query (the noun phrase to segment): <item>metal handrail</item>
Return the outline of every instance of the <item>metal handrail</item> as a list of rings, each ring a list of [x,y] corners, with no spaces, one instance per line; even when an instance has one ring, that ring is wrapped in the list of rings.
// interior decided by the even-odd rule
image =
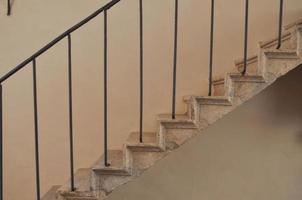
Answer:
[[[53,46],[60,41],[70,34],[84,25],[88,22],[93,19],[105,10],[107,10],[109,9],[116,4],[122,0],[112,0],[112,1],[108,3],[104,6],[99,9],[78,23],[70,28],[66,31],[54,39],[46,45],[31,56],[15,67],[6,74],[0,78],[0,83],[4,82],[7,79],[20,70],[34,59],[41,55],[42,54]]]
[[[7,0],[7,16],[10,16],[11,14],[11,1],[9,0]]]

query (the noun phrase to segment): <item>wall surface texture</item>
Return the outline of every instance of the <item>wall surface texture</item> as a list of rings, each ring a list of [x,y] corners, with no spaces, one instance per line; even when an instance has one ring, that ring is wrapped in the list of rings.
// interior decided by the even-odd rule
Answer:
[[[90,166],[103,152],[103,30],[103,15],[95,19],[72,35],[72,44],[74,116],[75,162],[76,168]],[[138,130],[139,103],[139,79],[138,0],[123,0],[108,12],[109,24],[109,138],[110,148],[120,148],[130,132]],[[0,75],[4,74],[25,59],[52,39],[106,3],[104,0],[50,0],[13,0],[12,17],[5,16],[5,0],[0,0]],[[42,194],[49,188],[52,184],[62,184],[68,177],[69,173],[67,85],[67,40],[62,41],[37,59],[40,153]],[[20,199],[29,200],[34,199],[35,187],[34,148],[32,82],[32,69],[30,65],[4,83],[4,146],[5,198],[12,200]],[[160,113],[169,113],[171,109],[173,37],[174,0],[144,0],[144,15],[145,69],[144,73],[145,93],[144,130],[149,131],[156,131],[156,115]],[[210,1],[190,0],[180,0],[179,5],[179,39],[177,89],[177,112],[184,112],[185,107],[181,100],[184,95],[207,93],[207,87],[209,40]],[[243,42],[244,0],[216,0],[216,14],[214,60],[214,76],[221,76],[233,69],[233,60],[242,58]],[[277,33],[278,11],[278,0],[253,0],[250,6],[250,19],[249,52],[252,56],[256,52],[257,42],[275,37]],[[285,3],[285,25],[302,17],[302,0],[292,0]]]
[[[215,200],[219,199],[228,200],[266,200],[270,199],[279,200],[300,200],[302,196],[302,95],[300,91],[302,72],[302,66],[280,79],[261,93],[213,125],[165,159],[160,162],[136,180],[114,192],[108,200],[184,200]]]

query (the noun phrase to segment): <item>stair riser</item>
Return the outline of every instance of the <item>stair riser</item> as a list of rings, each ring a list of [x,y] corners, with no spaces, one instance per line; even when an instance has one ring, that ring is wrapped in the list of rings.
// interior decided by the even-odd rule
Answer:
[[[281,62],[280,60],[281,58],[272,55],[268,55],[264,53],[262,53],[262,65],[266,67],[261,70],[263,70],[262,72],[266,80],[270,81],[274,81],[276,78],[281,76],[285,74],[297,66],[301,63],[301,59],[298,59],[297,54],[296,55],[292,54],[293,55],[286,55],[288,56],[287,58],[283,57]]]
[[[297,50],[299,55],[302,55],[302,25],[300,25],[299,27],[298,25],[296,32],[297,30],[297,35],[296,33],[297,39]]]
[[[235,106],[231,106],[215,105],[209,105],[203,106],[205,105],[199,105],[199,121],[200,129],[204,129],[206,128],[211,124],[212,124],[235,108]]]
[[[161,159],[166,155],[167,155],[167,152],[134,152],[133,155],[133,172],[134,174],[141,173],[140,171],[146,170],[147,169],[152,166],[155,162]]]
[[[92,186],[93,186],[92,190],[94,191],[93,194],[97,197],[104,196],[104,192],[106,194],[108,194],[114,190],[117,187],[124,184],[133,179],[134,179],[134,176],[117,176],[107,175],[104,175],[100,176],[94,176]],[[100,197],[99,199],[101,199]]]
[[[234,85],[234,98],[239,98],[242,102],[247,100],[251,98],[253,96],[258,93],[262,90],[267,86],[267,84],[254,82],[255,83],[249,82],[235,82]]]
[[[197,129],[197,128],[194,122],[161,122],[160,125],[162,126],[166,129],[187,129],[185,130],[190,129]]]
[[[140,147],[136,146],[137,147],[127,146],[128,149],[134,153],[135,152],[160,152],[165,151],[159,147],[152,146],[146,147],[146,146],[144,147]]]

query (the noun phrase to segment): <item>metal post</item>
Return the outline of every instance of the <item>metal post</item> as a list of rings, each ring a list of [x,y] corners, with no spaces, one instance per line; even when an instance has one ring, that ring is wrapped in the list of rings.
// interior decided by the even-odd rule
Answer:
[[[213,49],[214,33],[214,15],[215,9],[214,11],[215,7],[215,0],[212,0],[211,3],[211,19],[210,36],[210,51],[209,68],[209,89],[208,96],[211,96],[212,94],[212,80],[213,58]]]
[[[0,146],[1,144],[0,151],[0,182],[0,200],[3,200],[3,99],[2,84],[0,84]]]
[[[38,126],[38,116],[37,97],[37,88],[36,69],[36,61],[34,58],[32,62],[33,64],[33,90],[34,108],[34,121],[35,139],[35,152],[36,170],[36,196],[37,200],[40,200],[40,178],[39,159],[39,145]]]
[[[107,125],[108,121],[107,117],[107,106],[108,108],[107,101],[107,9],[105,9],[104,12],[104,165],[107,167],[111,165],[108,162],[108,139],[107,134],[108,129]]]
[[[142,0],[139,0],[140,25],[140,122],[140,139],[139,137],[141,144],[143,141],[143,93],[144,95],[143,90],[143,4]]]
[[[245,24],[244,41],[244,68],[242,72],[242,75],[245,75],[247,67],[247,55],[248,39],[248,25],[249,9],[249,0],[246,0],[245,9]]]
[[[74,176],[74,157],[73,150],[74,152],[73,145],[73,110],[72,91],[72,66],[71,47],[71,36],[72,35],[68,34],[68,80],[69,98],[69,124],[70,148],[70,167],[71,185],[71,191],[75,191]]]
[[[284,3],[283,2],[285,1],[281,0],[280,0],[280,4],[279,19],[279,29],[278,40],[278,44],[276,48],[279,49],[280,49],[280,48],[282,44],[282,32],[283,16],[283,9],[284,5],[283,7]]]
[[[176,101],[176,87],[177,69],[177,51],[178,33],[178,0],[175,0],[175,13],[174,36],[174,51],[173,68],[173,84],[172,101],[172,119],[175,119]]]

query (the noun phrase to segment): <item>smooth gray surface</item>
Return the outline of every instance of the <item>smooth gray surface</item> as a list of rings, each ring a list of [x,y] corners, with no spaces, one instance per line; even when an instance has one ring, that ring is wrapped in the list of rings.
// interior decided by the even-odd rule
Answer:
[[[302,81],[302,68],[301,66],[280,79],[267,89],[213,125],[208,129],[149,170],[142,176],[129,184],[114,191],[109,200],[195,200],[266,200],[270,199],[279,200],[302,200]]]

